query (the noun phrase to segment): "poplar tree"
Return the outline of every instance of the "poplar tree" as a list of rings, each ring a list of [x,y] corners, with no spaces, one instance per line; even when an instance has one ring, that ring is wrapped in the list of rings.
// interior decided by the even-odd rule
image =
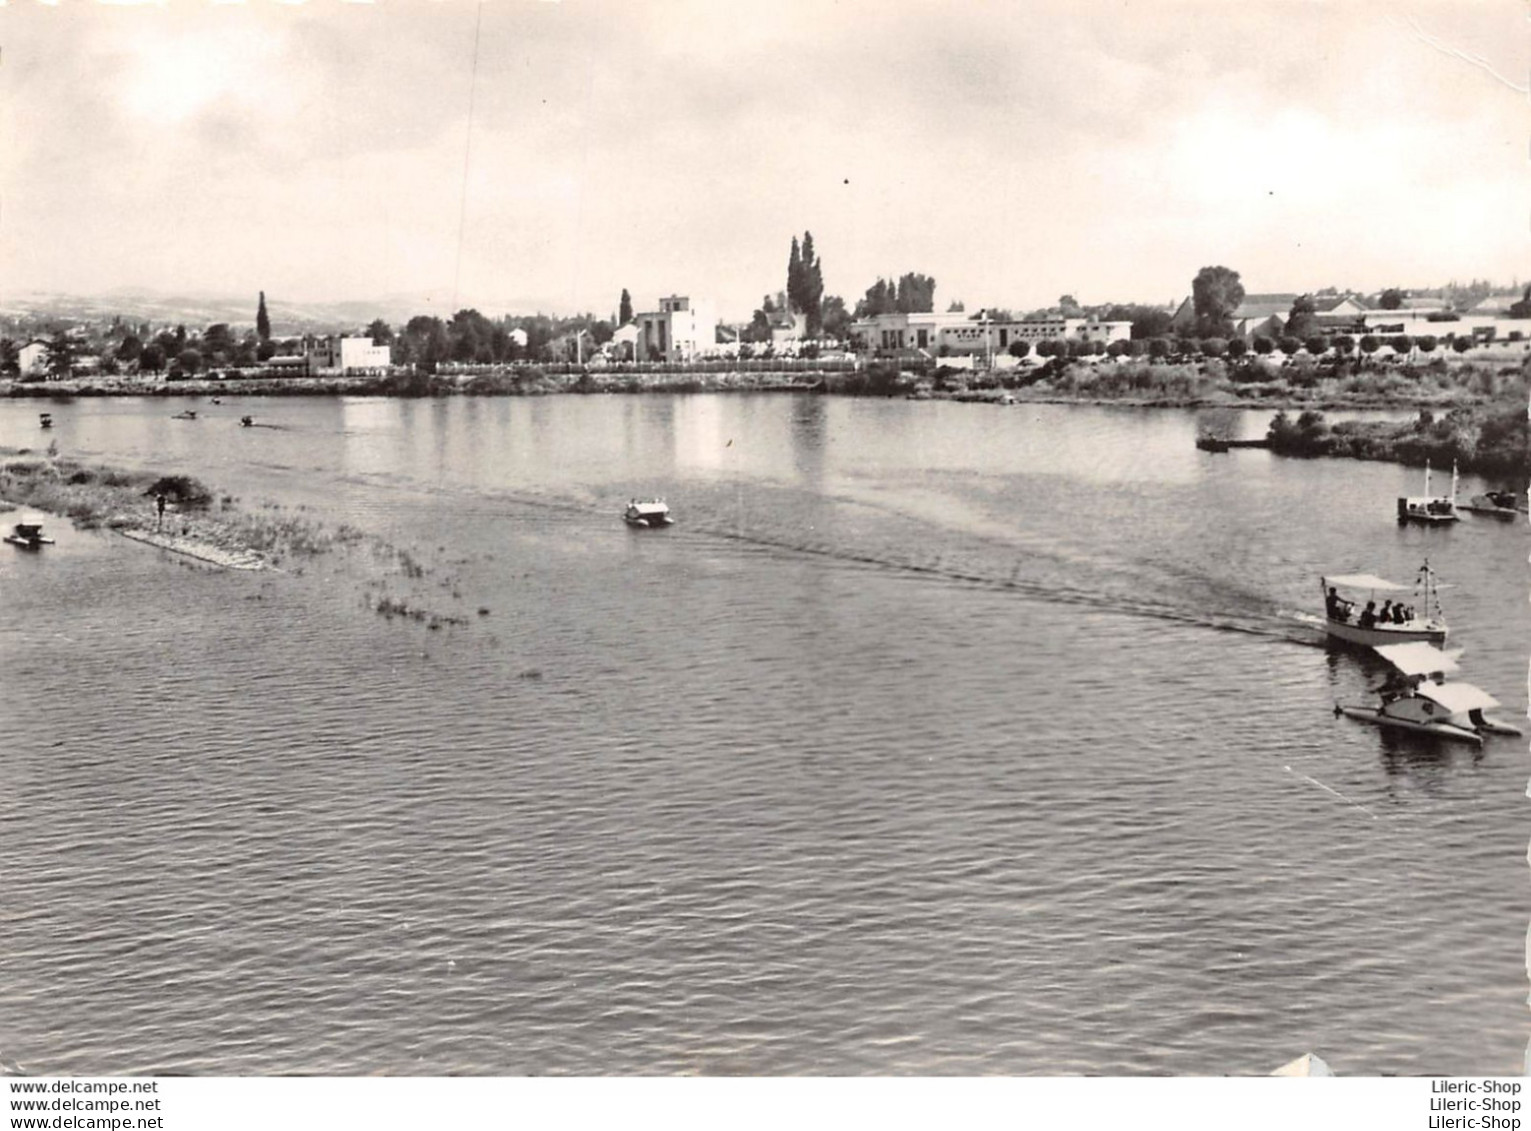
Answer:
[[[618,321],[619,326],[633,321],[633,309],[629,291],[623,287],[620,298]]]
[[[794,235],[792,239],[786,282],[786,294],[788,313],[802,310],[803,262],[797,237]]]
[[[256,328],[259,339],[263,342],[270,340],[271,328],[263,290],[260,291],[258,309],[256,319]]]
[[[810,338],[818,338],[822,325],[822,309],[823,287],[822,265],[815,252],[811,232],[805,231],[802,245],[799,292],[799,308],[807,317],[806,331]]]

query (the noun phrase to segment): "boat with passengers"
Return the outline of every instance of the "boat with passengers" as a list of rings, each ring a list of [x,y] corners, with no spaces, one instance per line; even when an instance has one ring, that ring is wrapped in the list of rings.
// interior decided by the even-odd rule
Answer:
[[[1423,642],[1377,646],[1374,650],[1394,667],[1396,673],[1379,691],[1380,703],[1375,707],[1336,704],[1334,713],[1379,726],[1481,744],[1486,735],[1520,736],[1521,729],[1486,715],[1484,711],[1501,705],[1494,697],[1472,684],[1446,678],[1458,669],[1459,649],[1447,653]]]
[[[3,536],[4,542],[26,549],[35,550],[39,549],[44,545],[51,545],[55,540],[42,534],[42,522],[25,521],[15,523],[11,532]]]
[[[1438,584],[1427,559],[1420,568],[1415,585],[1410,587],[1367,573],[1332,575],[1320,578],[1325,607],[1326,631],[1331,638],[1366,646],[1414,642],[1443,643],[1449,631],[1438,600]],[[1395,593],[1412,595],[1409,603],[1397,598],[1378,596]]]

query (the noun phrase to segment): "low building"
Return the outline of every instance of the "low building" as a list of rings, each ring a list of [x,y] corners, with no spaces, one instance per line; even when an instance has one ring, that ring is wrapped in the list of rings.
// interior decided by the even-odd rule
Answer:
[[[608,353],[617,360],[636,360],[640,331],[634,323],[628,322],[617,328],[608,344]]]
[[[1275,337],[1283,332],[1289,320],[1293,306],[1302,296],[1296,293],[1278,293],[1247,294],[1229,317],[1233,333],[1247,341],[1259,336]],[[1368,305],[1357,296],[1350,294],[1313,296],[1314,314],[1320,326],[1334,328],[1353,326],[1369,312]],[[1172,316],[1171,327],[1178,332],[1189,334],[1197,324],[1193,297],[1186,297]]]
[[[1088,318],[990,319],[985,311],[973,315],[961,312],[887,313],[856,321],[851,327],[852,341],[861,350],[874,352],[923,351],[940,356],[999,355],[1005,353],[1017,341],[1035,342],[1049,340],[1109,342],[1130,339],[1131,321],[1103,321]]]

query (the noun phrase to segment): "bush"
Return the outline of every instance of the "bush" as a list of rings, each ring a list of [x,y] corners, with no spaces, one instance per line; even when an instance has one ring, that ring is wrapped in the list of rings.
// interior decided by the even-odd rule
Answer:
[[[146,496],[165,495],[168,500],[182,507],[207,507],[212,501],[212,492],[198,480],[184,475],[172,475],[159,478],[142,493]]]
[[[1347,355],[1355,349],[1356,343],[1355,339],[1351,335],[1343,334],[1335,337],[1333,341],[1333,346],[1336,351],[1341,354]]]
[[[1304,344],[1309,353],[1314,356],[1318,356],[1328,351],[1330,347],[1329,339],[1322,335],[1314,335],[1307,338]]]
[[[1216,358],[1224,356],[1228,349],[1228,340],[1220,338],[1207,338],[1200,342],[1200,351],[1205,357]]]
[[[1455,337],[1451,345],[1455,351],[1459,353],[1464,353],[1473,346],[1472,340],[1467,337]]]
[[[1301,340],[1293,336],[1282,336],[1279,340],[1279,346],[1281,351],[1289,356],[1295,353],[1301,349],[1303,344]]]
[[[1370,334],[1366,334],[1360,340],[1359,345],[1361,350],[1368,355],[1375,353],[1380,348],[1381,342],[1379,338]]]
[[[1439,343],[1435,335],[1427,334],[1415,337],[1415,346],[1423,353],[1431,353],[1436,349]]]
[[[1226,350],[1227,356],[1235,359],[1244,357],[1249,352],[1249,346],[1247,342],[1240,338],[1235,338],[1228,341]]]
[[[1401,355],[1407,355],[1412,349],[1413,341],[1409,335],[1401,334],[1388,338],[1388,345],[1397,353]]]
[[[1169,339],[1161,337],[1149,340],[1148,349],[1150,358],[1160,360],[1168,356],[1171,346]]]
[[[1010,343],[1008,350],[1010,355],[1019,359],[1024,358],[1031,352],[1031,343],[1024,339],[1018,339]]]
[[[1272,338],[1264,335],[1259,335],[1254,338],[1253,347],[1256,353],[1263,355],[1267,355],[1274,350],[1276,343]]]

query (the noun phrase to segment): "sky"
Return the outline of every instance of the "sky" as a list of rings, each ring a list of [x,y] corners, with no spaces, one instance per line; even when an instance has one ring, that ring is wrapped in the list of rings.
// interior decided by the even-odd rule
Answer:
[[[40,291],[96,295],[116,288],[342,302],[409,295],[422,312],[614,312],[623,287],[642,311],[672,292],[713,301],[724,319],[746,320],[765,294],[782,290],[792,235],[812,231],[828,292],[854,302],[877,277],[916,271],[936,277],[938,302],[1029,310],[1071,294],[1084,303],[1179,300],[1202,265],[1231,266],[1250,292],[1428,286],[1480,277],[1526,281],[1531,218],[1531,7],[1522,0],[1448,2],[1092,0],[857,0],[755,3],[678,0],[338,0],[150,3],[0,0],[0,295]]]

